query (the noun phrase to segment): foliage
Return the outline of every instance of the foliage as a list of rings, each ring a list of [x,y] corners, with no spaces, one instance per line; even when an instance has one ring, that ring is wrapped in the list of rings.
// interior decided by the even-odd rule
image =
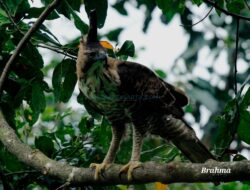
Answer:
[[[198,7],[205,3],[200,0],[185,1],[153,0],[117,0],[111,5],[105,0],[94,0],[76,1],[63,0],[59,7],[48,16],[47,20],[54,20],[63,16],[72,21],[77,29],[84,35],[88,30],[87,20],[82,20],[79,15],[80,7],[84,6],[87,14],[95,7],[98,11],[98,27],[102,29],[109,9],[112,8],[122,15],[128,16],[126,3],[139,8],[144,7],[145,15],[142,31],[147,32],[155,9],[160,9],[162,13],[161,20],[164,25],[170,23],[176,15],[179,15],[185,31],[189,36],[187,49],[182,53],[171,71],[176,78],[181,77],[187,79],[181,85],[185,87],[191,98],[191,104],[186,107],[186,111],[192,114],[196,124],[201,125],[202,115],[201,111],[204,105],[210,114],[208,120],[202,129],[205,133],[204,140],[210,145],[214,145],[214,151],[220,159],[229,160],[230,156],[234,156],[234,160],[247,159],[239,152],[235,155],[230,155],[228,150],[233,140],[238,150],[247,149],[246,144],[250,144],[249,128],[250,114],[250,92],[248,76],[250,71],[249,64],[246,69],[237,74],[237,81],[240,89],[234,96],[234,75],[235,33],[236,23],[235,19],[230,20],[218,10],[209,15],[207,24],[202,31],[190,26],[194,23],[194,16],[193,7]],[[76,84],[75,61],[80,35],[66,44],[61,44],[57,38],[44,23],[22,51],[9,73],[4,85],[4,91],[0,100],[1,107],[8,121],[18,134],[21,140],[33,147],[39,149],[54,160],[66,161],[72,165],[87,167],[93,162],[101,162],[108,148],[111,138],[110,125],[106,119],[95,115],[94,111],[89,113],[70,108],[70,104],[65,104],[76,97],[74,91]],[[11,0],[4,1],[0,0],[0,68],[1,72],[20,40],[32,25],[33,19],[37,19],[51,0],[42,0],[43,8],[32,7],[28,0],[15,1]],[[8,153],[1,143],[0,145],[0,186],[9,189],[33,189],[37,187],[45,189],[55,189],[60,186],[61,182],[37,172],[19,162],[16,157]],[[185,159],[176,148],[170,145],[163,143],[161,139],[154,137],[145,140],[142,153],[142,161],[153,160],[159,162],[168,162],[174,159],[178,160]],[[250,60],[249,51],[250,26],[249,22],[241,21],[239,34],[240,40],[238,58],[248,64]],[[249,1],[237,0],[219,0],[217,5],[228,11],[250,17]],[[207,47],[215,63],[204,68],[213,81],[195,76],[193,72],[198,66],[200,51]],[[209,184],[185,185],[169,185],[176,189],[248,189],[249,185],[236,182],[213,187]],[[118,52],[111,52],[113,56],[126,60],[128,56],[133,57],[135,53],[135,47],[132,41],[125,41]],[[38,48],[42,46],[57,51],[66,56],[60,60],[56,59],[45,65],[44,60]],[[118,153],[117,162],[125,164],[129,159],[131,143],[129,134]],[[216,61],[223,52],[227,53],[227,66],[230,71],[226,74],[219,74],[215,68],[220,63]],[[124,28],[117,28],[101,36],[117,42]],[[135,186],[136,189],[160,189],[166,186],[148,184]],[[168,79],[169,74],[158,68],[156,72],[162,79]],[[104,189],[127,189],[126,185],[103,188]],[[78,103],[84,103],[83,98],[79,96]],[[185,71],[183,73],[180,62],[184,63]],[[225,31],[224,37],[219,31]],[[85,187],[92,189],[101,189],[94,187]],[[208,32],[211,36],[207,37]]]

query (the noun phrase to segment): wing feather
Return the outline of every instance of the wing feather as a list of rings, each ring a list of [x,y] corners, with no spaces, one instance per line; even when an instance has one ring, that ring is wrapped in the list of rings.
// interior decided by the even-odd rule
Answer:
[[[141,103],[145,106],[153,111],[163,111],[173,115],[178,118],[182,117],[184,113],[181,107],[182,107],[188,103],[188,99],[184,92],[177,88],[165,82],[161,79],[152,71],[148,68],[138,63],[126,61],[119,62],[117,67],[121,83],[121,93],[129,95],[136,95],[144,97]],[[154,98],[144,98],[146,97],[156,97]]]

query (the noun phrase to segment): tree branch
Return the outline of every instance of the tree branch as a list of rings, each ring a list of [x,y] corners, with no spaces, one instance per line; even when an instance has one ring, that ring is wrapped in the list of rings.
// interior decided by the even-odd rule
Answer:
[[[89,168],[81,168],[75,167],[63,162],[53,160],[44,155],[43,153],[38,150],[31,149],[30,147],[19,140],[13,129],[9,126],[4,117],[2,111],[0,111],[0,140],[10,152],[16,156],[19,160],[41,172],[45,175],[49,175],[61,179],[63,183],[73,186],[88,185],[105,185],[128,184],[133,184],[154,182],[158,181],[164,183],[186,182],[190,183],[195,182],[226,182],[240,180],[250,180],[250,161],[226,162],[222,162],[210,161],[203,164],[185,163],[176,163],[160,164],[152,162],[148,162],[142,165],[143,166],[134,170],[134,178],[131,182],[127,180],[126,174],[122,174],[119,178],[119,172],[122,166],[115,164],[106,170],[99,180],[94,180],[94,170]],[[203,168],[216,170],[217,169],[227,169],[228,173],[202,173]]]
[[[57,48],[51,46],[40,44],[38,44],[37,47],[48,49],[55,52],[66,56],[74,60],[78,59],[77,58],[76,56],[72,55],[67,52]]]
[[[179,26],[188,27],[192,27],[200,23],[206,19],[209,15],[213,9],[215,7],[211,7],[207,14],[200,20],[193,24],[188,25],[182,24]]]
[[[10,67],[18,56],[22,49],[27,43],[33,34],[34,34],[44,21],[49,15],[56,7],[62,0],[55,0],[50,4],[48,6],[42,13],[34,24],[27,32],[25,35],[20,41],[17,46],[17,47],[12,55],[6,64],[0,78],[0,94],[1,96],[4,81],[10,68]]]
[[[233,13],[230,12],[217,5],[216,2],[210,1],[212,0],[203,0],[203,1],[219,10],[225,14],[228,15],[232,16],[236,18],[245,20],[250,21],[250,18],[248,17],[247,17]]]
[[[234,87],[235,95],[236,97],[238,93],[237,84],[237,61],[238,57],[239,41],[239,28],[240,20],[238,17],[236,20],[236,37],[235,48],[234,63]],[[237,112],[239,111],[238,109]]]

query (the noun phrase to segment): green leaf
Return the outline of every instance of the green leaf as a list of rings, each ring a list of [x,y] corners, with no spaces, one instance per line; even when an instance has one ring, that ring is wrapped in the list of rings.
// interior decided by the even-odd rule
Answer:
[[[21,55],[25,57],[28,61],[27,64],[32,65],[41,69],[43,67],[43,63],[44,63],[41,55],[36,47],[30,43],[28,43],[25,48],[24,47],[21,53]]]
[[[216,2],[219,7],[224,8],[225,1],[223,0],[217,0],[217,2]],[[220,16],[221,15],[221,11],[217,9],[216,10],[217,14]]]
[[[147,190],[147,186],[146,188],[147,184],[141,184],[139,185],[134,185],[134,188],[137,190]]]
[[[128,14],[127,10],[125,9],[124,5],[126,1],[127,0],[122,0],[118,1],[115,1],[117,2],[113,5],[111,6],[115,9],[121,14],[125,16],[129,15]]]
[[[71,15],[70,11],[71,12],[68,7],[69,4],[70,6],[73,10],[75,10],[79,12],[81,4],[82,4],[82,0],[75,0],[71,1],[67,0],[62,0],[62,1],[56,9],[59,12],[57,13],[63,14],[66,18],[70,19],[70,13]],[[47,5],[52,1],[44,0],[43,1],[45,5]]]
[[[239,14],[245,7],[244,1],[240,0],[233,0],[228,2],[227,2],[226,6],[228,10],[229,11],[234,13],[238,13]]]
[[[32,110],[35,112],[33,113],[38,113],[43,112],[46,106],[46,102],[45,97],[43,90],[43,86],[42,88],[43,83],[39,82],[35,82],[33,83],[32,84],[32,90],[31,101],[31,105],[30,103]]]
[[[43,32],[44,32],[50,36],[52,36],[57,43],[58,46],[60,46],[60,43],[57,37],[43,24],[40,26],[40,30]]]
[[[15,98],[15,103],[24,100],[26,100],[30,106],[30,107],[24,110],[24,115],[30,126],[31,126],[38,120],[39,116],[40,113],[43,112],[46,106],[46,102],[44,92],[43,93],[44,86],[44,82],[42,81],[35,81],[30,84],[29,82],[24,83]]]
[[[83,1],[84,0],[75,0],[73,1],[71,0],[66,2],[72,7],[72,9],[79,12],[80,10],[81,5]]]
[[[164,14],[167,20],[167,22],[170,22],[174,16],[177,12],[183,12],[185,7],[185,1],[183,0],[179,1],[173,0],[175,1],[169,0],[156,0],[156,3],[158,7],[162,10],[163,16]]]
[[[41,136],[37,138],[35,138],[35,146],[45,154],[50,157],[51,157],[54,151],[55,151],[54,144],[51,138],[46,136]]]
[[[29,9],[28,10],[25,15],[26,20],[27,19],[38,18],[45,9],[45,7],[33,7]],[[52,11],[46,19],[47,20],[52,20],[56,19],[60,17],[54,10],[53,13]]]
[[[8,8],[12,16],[16,16],[18,14],[24,15],[30,7],[29,2],[28,4],[28,0],[9,0],[7,1],[3,1],[7,4],[6,5]]]
[[[4,1],[5,4],[12,16],[15,16],[15,12],[16,12],[18,5],[17,7],[18,3],[18,0],[7,0],[9,1]]]
[[[78,15],[76,13],[72,12],[72,17],[73,15],[75,25],[77,29],[81,31],[82,34],[87,34],[88,30],[88,25],[82,21]]]
[[[28,0],[19,0],[18,3],[19,3],[17,7],[16,14],[18,13],[22,13],[24,15],[30,8],[30,4],[29,6]]]
[[[5,51],[9,52],[13,51],[16,47],[13,43],[11,39],[9,38],[5,43],[3,49]]]
[[[174,147],[168,151],[166,156],[165,157],[164,161],[167,162],[173,161],[175,157],[179,155],[180,154],[178,149],[175,147]]]
[[[118,56],[122,56],[123,55],[133,57],[135,53],[135,47],[133,42],[128,40],[126,40],[119,51],[118,51],[116,55]]]
[[[106,36],[109,40],[117,42],[120,34],[123,30],[124,29],[120,27],[118,28],[117,28],[107,33]]]
[[[156,0],[156,3],[157,5],[163,12],[164,13],[169,9],[171,5],[168,3],[171,1],[167,0]]]
[[[241,102],[240,103],[240,107],[243,111],[244,110],[248,108],[249,105],[250,107],[250,86],[247,91],[243,97]]]
[[[241,112],[240,117],[240,121],[237,131],[239,138],[248,144],[250,144],[250,134],[249,136],[250,130],[250,124],[249,126],[250,118],[250,112],[246,111],[245,112]]]
[[[52,84],[54,89],[54,93],[56,101],[58,101],[67,102],[70,98],[73,92],[77,81],[77,77],[75,72],[76,70],[75,61],[74,61],[70,59],[65,59],[55,67],[52,78]]]
[[[41,0],[41,2],[45,5],[47,5],[51,3],[53,1],[51,0]]]
[[[233,161],[238,161],[247,160],[244,156],[240,154],[236,154],[233,158]]]
[[[66,138],[65,140],[65,135],[67,134],[71,136],[74,136],[74,127],[71,125],[64,125],[60,127],[59,127],[57,131],[56,132],[56,136],[63,142],[65,142]]]
[[[16,75],[18,75],[18,77],[20,77],[21,84],[23,79],[29,80],[33,80],[35,79],[41,81],[39,80],[43,80],[44,75],[43,74],[39,67],[35,66],[37,65],[32,65],[34,61],[35,60],[30,60],[29,57],[20,56],[18,60],[18,64],[15,65],[14,69],[13,69]]]
[[[108,6],[108,1],[106,0],[85,0],[84,3],[85,5],[85,9],[88,15],[89,15],[90,11],[94,9],[96,10],[97,14],[97,22],[98,28],[102,28],[104,25],[106,19]]]
[[[201,0],[192,0],[193,3],[199,6],[204,2]]]
[[[90,131],[86,126],[86,124],[88,119],[86,116],[82,118],[78,125],[78,127],[80,130],[81,134],[85,134]]]
[[[27,98],[26,98],[28,93],[31,91],[31,88],[29,84],[28,83],[28,82],[24,83],[20,83],[20,87],[14,98],[14,102],[13,102],[15,107],[18,107],[22,102],[22,101],[26,99],[27,100]],[[12,86],[14,86],[13,84]]]
[[[40,31],[37,31],[32,38],[33,39],[35,39],[32,42],[33,45],[37,45],[41,43],[45,43],[52,44],[60,48],[61,45],[56,41],[53,39],[47,34]]]
[[[32,41],[32,44],[36,45],[42,43],[50,43],[58,47],[60,47],[61,46],[59,42],[57,41],[59,40],[54,40],[55,38],[54,39],[49,36],[51,35],[47,35],[49,34],[43,32],[41,30],[37,31],[33,36],[32,39],[36,39]]]
[[[228,146],[232,139],[232,136],[228,127],[227,128],[227,124],[228,124],[225,116],[219,116],[216,120],[217,124],[218,122],[219,127],[216,138],[216,147],[215,152],[216,150],[216,155],[221,155]]]
[[[0,9],[0,26],[2,26],[6,24],[10,24],[11,22],[8,17],[4,10]]]
[[[155,71],[158,76],[163,79],[164,79],[168,76],[167,75],[164,71],[160,69],[156,69]]]
[[[0,148],[0,160],[1,166],[3,166],[9,171],[14,172],[23,170],[25,167],[25,165],[18,160],[16,156],[13,155],[6,150],[6,148]]]
[[[66,0],[66,3],[70,12],[70,13],[73,17],[74,21],[74,23],[77,29],[80,30],[81,33],[83,34],[87,34],[88,30],[88,25],[82,21],[80,17],[76,14],[72,8],[67,2]]]
[[[163,15],[165,15],[168,22],[171,20],[176,12],[175,7],[173,5],[174,1],[166,0],[156,0],[156,3],[158,7],[162,10]]]

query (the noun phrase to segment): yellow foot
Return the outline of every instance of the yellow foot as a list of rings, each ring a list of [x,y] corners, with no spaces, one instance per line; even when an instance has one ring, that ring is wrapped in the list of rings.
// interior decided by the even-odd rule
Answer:
[[[132,174],[134,169],[139,168],[137,167],[141,167],[142,163],[138,161],[130,161],[130,162],[122,167],[120,171],[120,175],[122,173],[127,173],[127,177],[130,182],[133,178],[133,174]]]
[[[95,172],[94,179],[97,180],[99,179],[100,174],[102,175],[104,171],[104,170],[109,168],[111,164],[109,163],[103,163],[99,164],[95,163],[91,163],[90,166],[90,168],[95,168]]]

